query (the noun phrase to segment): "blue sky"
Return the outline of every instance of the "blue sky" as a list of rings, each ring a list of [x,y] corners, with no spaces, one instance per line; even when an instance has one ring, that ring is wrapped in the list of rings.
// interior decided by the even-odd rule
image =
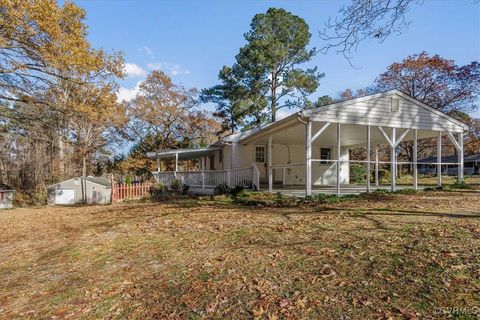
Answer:
[[[239,49],[244,43],[243,34],[248,31],[252,17],[257,13],[264,12],[270,7],[281,7],[305,19],[310,26],[311,46],[322,47],[322,42],[318,35],[329,15],[334,17],[344,2],[340,1],[115,1],[75,1],[78,5],[86,9],[89,28],[89,38],[94,47],[124,52],[129,76],[120,82],[122,97],[128,98],[134,94],[136,85],[145,78],[145,73],[157,67],[168,73],[174,81],[187,87],[204,88],[216,84],[218,72],[223,65],[232,65]],[[480,59],[480,3],[469,0],[426,0],[423,5],[415,5],[406,17],[412,22],[404,34],[391,36],[383,43],[372,41],[362,43],[354,56],[353,63],[359,68],[354,68],[341,56],[336,55],[333,51],[326,55],[320,54],[314,57],[310,64],[326,74],[312,99],[325,94],[334,96],[346,88],[358,89],[370,85],[378,74],[385,70],[388,65],[409,55],[423,51],[455,60],[457,64],[465,64]],[[479,110],[475,115],[480,116]]]

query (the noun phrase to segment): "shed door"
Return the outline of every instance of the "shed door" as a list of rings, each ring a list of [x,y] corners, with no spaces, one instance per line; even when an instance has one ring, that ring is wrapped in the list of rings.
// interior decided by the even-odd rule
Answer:
[[[55,195],[55,204],[74,204],[75,202],[75,194],[74,189],[59,189],[61,190],[56,190]]]

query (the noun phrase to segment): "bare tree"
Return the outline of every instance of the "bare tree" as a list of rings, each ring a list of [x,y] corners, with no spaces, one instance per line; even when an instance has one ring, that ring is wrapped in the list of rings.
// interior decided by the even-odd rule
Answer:
[[[320,37],[327,43],[320,49],[322,53],[327,53],[331,48],[336,48],[337,54],[341,54],[350,61],[353,52],[357,50],[358,46],[362,41],[370,39],[377,40],[382,42],[393,33],[400,33],[408,27],[410,22],[406,20],[406,14],[412,6],[422,4],[424,0],[352,0],[350,5],[342,7],[339,11],[339,17],[329,19],[325,26],[324,30],[320,32]]]

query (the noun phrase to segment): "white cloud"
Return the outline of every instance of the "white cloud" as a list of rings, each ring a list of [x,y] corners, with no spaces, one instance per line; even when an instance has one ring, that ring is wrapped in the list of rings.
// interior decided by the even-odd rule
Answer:
[[[145,77],[147,73],[145,70],[136,64],[134,63],[126,63],[124,69],[125,72],[127,77]]]
[[[128,102],[135,98],[140,89],[140,87],[141,81],[138,81],[135,86],[136,87],[130,88],[120,87],[117,96],[117,101],[120,102],[124,101]]]
[[[276,113],[276,120],[280,120],[298,111],[299,110],[292,110],[284,109],[282,110],[278,110]]]
[[[153,62],[155,63],[150,63],[146,66],[151,70],[161,70],[168,74],[172,76],[181,75],[186,75],[190,74],[190,70],[183,68],[181,65],[168,62]]]
[[[154,52],[150,47],[146,46],[142,46],[137,50],[147,55],[152,58],[155,58]]]

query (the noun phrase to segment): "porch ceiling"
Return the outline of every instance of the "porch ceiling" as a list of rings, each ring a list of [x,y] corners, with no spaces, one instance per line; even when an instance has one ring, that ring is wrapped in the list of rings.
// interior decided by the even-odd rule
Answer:
[[[273,144],[304,145],[306,133],[305,125],[299,122],[298,123],[272,132]],[[366,135],[366,126],[347,124],[341,124],[341,146],[351,146],[366,145],[367,140]],[[325,147],[336,146],[336,124],[332,123],[312,144]],[[371,146],[387,143],[384,137],[375,126],[371,126]],[[418,139],[437,137],[439,132],[418,130]],[[268,144],[268,134],[254,140],[253,144]],[[326,123],[323,122],[313,122],[312,136]],[[413,131],[412,129],[402,141],[413,140]],[[403,133],[405,129],[397,129],[397,138]],[[387,134],[391,134],[392,129],[383,127]]]

